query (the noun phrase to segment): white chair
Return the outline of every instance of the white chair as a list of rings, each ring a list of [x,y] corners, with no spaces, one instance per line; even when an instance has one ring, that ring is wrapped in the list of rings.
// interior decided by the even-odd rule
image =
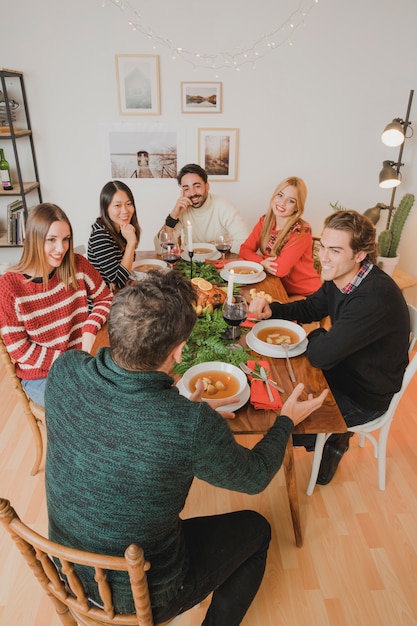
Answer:
[[[359,444],[362,448],[365,443],[365,438],[369,439],[372,443],[374,447],[375,456],[378,460],[378,482],[380,490],[385,490],[386,478],[386,449],[389,432],[397,407],[408,385],[417,371],[417,352],[407,366],[404,376],[401,389],[394,395],[386,412],[378,418],[370,422],[360,425],[348,428],[348,432],[359,433]],[[321,433],[317,435],[314,453],[311,475],[307,490],[307,496],[313,493],[319,471],[323,450],[326,440],[330,437],[331,433]],[[417,339],[417,309],[408,303],[410,318],[411,336],[409,348],[410,359],[412,350]],[[377,430],[380,430],[378,439],[370,433]]]

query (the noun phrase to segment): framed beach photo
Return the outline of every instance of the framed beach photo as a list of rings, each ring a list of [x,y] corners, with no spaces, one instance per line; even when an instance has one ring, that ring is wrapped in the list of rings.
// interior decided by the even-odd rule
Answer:
[[[239,129],[235,128],[200,128],[198,131],[198,145],[199,163],[206,171],[211,181],[226,182],[236,181],[238,177],[238,147]]]
[[[222,82],[181,82],[181,113],[220,113],[222,110]]]
[[[118,87],[119,111],[121,115],[160,115],[160,86],[159,55],[144,55],[122,54],[116,56],[116,71]]]

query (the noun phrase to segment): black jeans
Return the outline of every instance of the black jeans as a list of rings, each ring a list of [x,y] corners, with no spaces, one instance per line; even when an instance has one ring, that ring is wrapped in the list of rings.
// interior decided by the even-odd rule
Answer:
[[[373,420],[385,413],[385,410],[365,409],[354,402],[348,395],[336,388],[332,388],[331,390],[348,428],[354,426],[361,424],[364,424]],[[307,435],[299,434],[293,434],[293,446],[305,446],[308,451],[314,451],[316,436],[315,434]]]
[[[267,553],[271,537],[271,530],[268,522],[261,514],[248,510],[225,514],[184,520],[183,527],[190,560],[189,570],[179,593],[169,606],[153,607],[154,622],[157,624],[186,611],[200,602],[214,591],[211,603],[202,626],[238,626],[242,620],[258,590],[264,574]]]

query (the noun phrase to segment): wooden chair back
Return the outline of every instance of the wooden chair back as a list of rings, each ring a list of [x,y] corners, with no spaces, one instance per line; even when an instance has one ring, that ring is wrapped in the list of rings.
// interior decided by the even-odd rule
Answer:
[[[125,626],[154,626],[149,595],[146,572],[150,567],[149,562],[145,561],[143,550],[139,545],[132,544],[127,548],[123,557],[107,556],[69,548],[53,542],[41,536],[22,522],[7,499],[0,498],[0,521],[11,536],[38,581],[52,601],[64,626],[100,626],[104,625]],[[111,588],[107,580],[108,570],[128,572],[136,614],[121,614],[115,612]],[[102,601],[102,608],[91,604],[84,590],[82,582],[73,568],[77,564],[94,568],[98,591]],[[64,583],[53,559],[59,559],[68,582]],[[166,626],[173,620],[170,620],[159,626]]]
[[[0,333],[0,356],[4,364],[8,376],[17,395],[17,397],[31,428],[34,438],[36,455],[34,464],[30,475],[35,475],[39,470],[43,455],[43,442],[41,428],[46,434],[45,425],[45,411],[43,407],[34,402],[29,398],[24,390],[21,379],[16,374],[14,363],[7,350]]]

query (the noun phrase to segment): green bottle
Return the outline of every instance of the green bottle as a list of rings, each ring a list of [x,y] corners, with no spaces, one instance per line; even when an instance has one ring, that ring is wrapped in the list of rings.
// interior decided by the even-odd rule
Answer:
[[[12,190],[13,188],[10,170],[9,164],[4,157],[4,153],[3,149],[0,149],[0,173],[2,185],[3,190]]]

